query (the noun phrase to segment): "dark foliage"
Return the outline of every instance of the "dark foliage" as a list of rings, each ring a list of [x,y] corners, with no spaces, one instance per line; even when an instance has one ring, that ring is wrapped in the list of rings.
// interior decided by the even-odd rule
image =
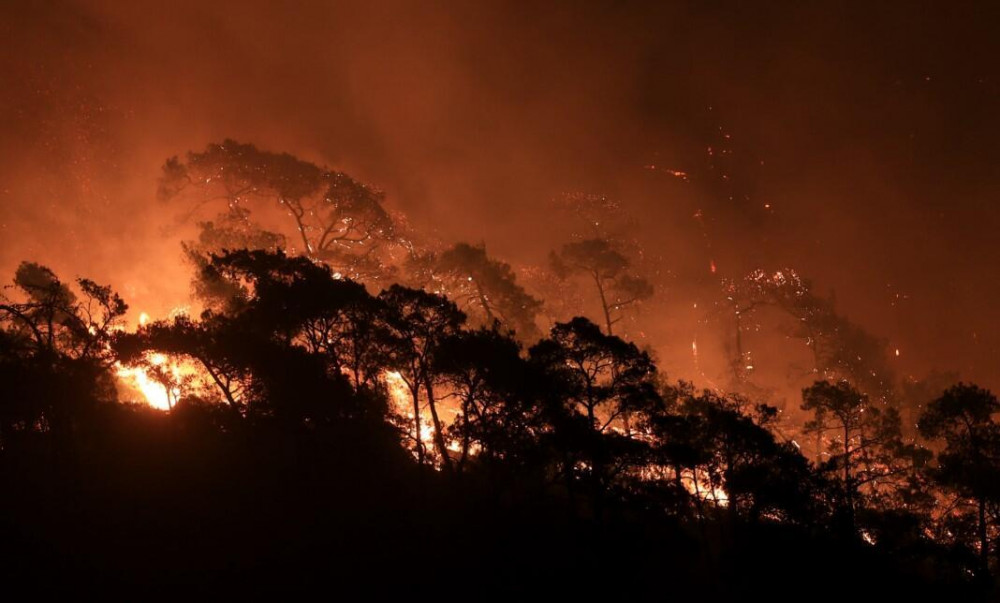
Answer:
[[[741,397],[667,383],[648,354],[581,317],[559,325],[526,352],[512,336],[494,327],[468,328],[465,314],[447,297],[395,285],[376,296],[310,258],[247,250],[207,256],[198,278],[224,294],[197,319],[181,316],[126,332],[116,325],[126,306],[111,290],[81,279],[77,295],[45,267],[24,263],[15,280],[16,295],[0,304],[0,506],[0,561],[7,590],[25,589],[33,595],[94,592],[133,598],[189,596],[260,597],[433,595],[477,599],[505,596],[586,597],[808,598],[816,591],[843,598],[971,597],[991,594],[1000,434],[992,416],[1000,406],[989,391],[958,385],[928,406],[919,431],[945,442],[939,459],[900,440],[898,412],[871,402],[846,382],[819,382],[804,392],[804,409],[814,412],[813,431],[839,430],[826,461],[815,466],[772,429],[777,410]],[[177,387],[169,413],[119,401],[113,383],[117,364],[155,369],[153,352],[189,362],[204,376],[205,388]],[[395,407],[387,374],[395,373],[408,389],[407,407]],[[948,498],[956,502],[946,511],[927,511]],[[420,429],[425,412],[431,415],[429,438]]]

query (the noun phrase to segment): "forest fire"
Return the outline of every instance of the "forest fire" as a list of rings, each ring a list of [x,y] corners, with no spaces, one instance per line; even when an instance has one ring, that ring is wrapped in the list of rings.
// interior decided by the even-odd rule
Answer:
[[[126,388],[140,393],[145,403],[159,410],[172,410],[185,391],[189,393],[205,387],[208,383],[208,376],[189,360],[183,360],[160,353],[147,353],[138,361],[128,365],[117,364],[115,374]]]
[[[114,367],[114,373],[123,388],[127,391],[129,399],[135,394],[141,395],[140,401],[158,410],[171,411],[183,395],[196,392],[209,384],[210,380],[203,370],[193,361],[158,352],[148,351],[126,362],[116,361]],[[149,325],[152,319],[148,313],[142,312],[138,315],[137,324],[140,329]],[[184,309],[176,308],[170,312],[171,316],[183,315]],[[119,333],[125,333],[124,326],[118,326],[115,330]]]
[[[407,433],[412,441],[413,425],[419,423],[420,445],[426,450],[434,450],[433,427],[424,415],[423,407],[418,417],[414,412],[413,397],[409,388],[399,371],[384,371],[383,376],[393,409],[403,420],[400,429]]]
[[[849,600],[1000,600],[1000,412],[1000,324],[995,314],[997,256],[1000,72],[996,6],[981,2],[916,7],[849,0],[785,5],[689,2],[429,3],[410,0],[271,3],[57,1],[0,3],[0,109],[7,118],[0,127],[0,485],[0,594],[26,584],[37,599],[49,585],[77,596],[89,586],[117,585],[113,598],[148,598],[172,591],[295,598],[332,589],[348,598],[563,598],[732,600],[834,594]]]
[[[177,364],[170,361],[164,354],[151,354],[147,359],[148,368],[140,366],[129,367],[121,366],[116,369],[116,374],[125,386],[136,390],[141,393],[146,403],[152,407],[161,410],[171,410],[181,394],[180,386],[176,385],[180,382],[181,373]]]
[[[415,428],[419,421],[420,446],[425,453],[433,457],[439,457],[441,453],[435,440],[435,428],[431,418],[427,416],[427,405],[422,403],[420,407],[419,420],[414,413],[413,395],[402,374],[398,371],[384,371],[382,375],[393,411],[400,418],[399,429],[405,434],[413,449],[414,456],[418,456],[413,436]],[[452,424],[457,411],[449,404],[442,404],[442,426],[446,428]],[[459,443],[453,440],[446,440],[445,447],[451,457],[462,451]],[[473,455],[478,451],[478,444],[470,447],[469,453]],[[440,470],[441,466],[439,461],[434,466]]]

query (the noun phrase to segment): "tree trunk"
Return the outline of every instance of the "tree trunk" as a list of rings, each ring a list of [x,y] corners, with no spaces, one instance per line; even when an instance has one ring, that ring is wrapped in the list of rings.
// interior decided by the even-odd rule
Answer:
[[[593,275],[599,293],[606,324],[607,332],[608,336],[613,335],[612,327],[613,323],[610,314],[610,310],[607,301],[603,285],[599,274],[595,272]]]
[[[435,445],[438,449],[441,456],[443,468],[448,472],[451,473],[453,469],[449,453],[444,440],[443,433],[436,406],[431,379],[428,376],[425,380],[425,387],[428,397],[434,429]]]
[[[418,465],[422,467],[424,463],[424,454],[423,443],[421,437],[421,423],[420,416],[419,393],[419,385],[415,384],[410,389],[413,400],[414,418],[414,435],[417,448]]]
[[[683,493],[687,492],[683,485],[683,469],[678,465],[674,467],[674,480],[675,486],[678,490],[679,496]],[[687,510],[685,508],[685,513]]]
[[[699,523],[703,524],[705,520],[705,516],[704,512],[700,486],[698,482],[698,474],[697,469],[695,466],[692,470],[692,477],[694,492],[694,497],[699,520]]]
[[[493,313],[490,307],[489,302],[478,280],[473,279],[473,282],[476,288],[478,297],[486,315],[489,325],[488,325],[491,329],[498,322]]]
[[[472,404],[471,397],[463,399],[462,416],[462,444],[461,455],[458,464],[458,471],[461,473],[464,469],[468,456],[471,442],[470,437],[469,414]]]

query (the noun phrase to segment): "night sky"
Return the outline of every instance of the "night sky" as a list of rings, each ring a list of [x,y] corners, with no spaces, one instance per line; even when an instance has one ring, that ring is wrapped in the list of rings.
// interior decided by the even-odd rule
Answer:
[[[721,273],[737,277],[756,267],[791,266],[837,297],[837,308],[900,350],[899,374],[920,377],[932,370],[958,370],[963,378],[999,387],[996,352],[1000,337],[994,306],[998,294],[1000,163],[1000,8],[989,3],[853,2],[830,3],[612,2],[569,3],[315,2],[293,7],[249,0],[204,7],[202,2],[14,2],[0,4],[0,124],[0,268],[8,275],[22,258],[41,261],[66,274],[84,274],[113,283],[134,306],[158,312],[184,302],[189,290],[178,242],[186,235],[178,210],[154,199],[163,160],[229,137],[336,167],[387,189],[389,206],[406,213],[415,226],[446,241],[481,242],[514,265],[541,264],[564,235],[549,202],[564,192],[601,193],[621,200],[660,267],[658,303],[646,313],[658,347],[688,349],[690,307],[712,259]]]

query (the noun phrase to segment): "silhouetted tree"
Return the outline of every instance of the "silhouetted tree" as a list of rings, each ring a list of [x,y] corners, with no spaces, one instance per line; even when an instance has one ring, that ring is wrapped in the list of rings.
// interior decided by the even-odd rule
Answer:
[[[454,303],[443,297],[419,290],[393,285],[378,296],[388,309],[387,322],[394,341],[387,349],[386,366],[398,372],[410,391],[413,401],[414,423],[414,437],[417,448],[419,462],[423,464],[424,456],[420,426],[420,390],[424,389],[432,419],[435,445],[441,458],[442,466],[450,472],[452,467],[434,390],[436,375],[434,369],[436,355],[441,344],[446,338],[458,333],[465,321],[465,316]]]
[[[634,463],[644,445],[633,436],[633,415],[644,412],[658,404],[659,396],[656,387],[656,368],[649,356],[632,344],[612,335],[603,334],[599,327],[585,318],[578,317],[567,323],[556,324],[548,337],[531,348],[530,359],[548,378],[562,406],[571,413],[568,418],[556,413],[553,418],[562,429],[565,445],[579,450],[584,456],[584,473],[590,482],[599,518],[603,493],[613,479]],[[570,459],[563,471],[570,477],[579,471],[579,465]]]
[[[478,314],[480,324],[489,327],[496,325],[515,332],[523,341],[536,341],[539,335],[535,320],[542,303],[530,295],[517,282],[516,276],[510,265],[487,256],[485,246],[474,246],[464,243],[459,243],[438,254],[431,253],[417,258],[410,263],[410,269],[421,286],[447,296],[458,304],[465,312]]]
[[[848,382],[818,381],[803,391],[802,409],[813,413],[813,418],[806,423],[806,431],[820,435],[830,433],[829,459],[819,465],[820,470],[838,479],[840,488],[840,509],[850,531],[854,532],[856,513],[859,506],[896,486],[899,478],[907,475],[914,463],[918,464],[926,460],[926,454],[915,446],[902,444],[899,415],[895,408],[871,403],[868,396],[858,391]]]
[[[646,413],[641,428],[651,439],[651,453],[648,465],[643,468],[644,477],[673,487],[663,492],[668,496],[667,505],[683,516],[690,505],[703,522],[710,516],[709,510],[727,509],[754,522],[765,519],[806,525],[820,518],[815,492],[819,487],[808,463],[792,442],[778,442],[769,428],[777,416],[776,409],[765,405],[755,405],[739,395],[723,395],[709,390],[698,392],[689,384],[683,382],[673,386],[665,386],[662,391],[663,404]]]
[[[239,315],[248,329],[257,329],[278,335],[287,342],[300,341],[315,353],[329,352],[332,338],[342,319],[339,315],[343,309],[369,296],[363,286],[347,279],[337,278],[329,267],[300,256],[288,257],[281,251],[240,250],[211,256],[210,261],[201,271],[200,281],[223,282],[230,295],[222,307],[229,315]]]
[[[937,481],[971,503],[975,507],[980,570],[988,574],[989,566],[991,519],[990,507],[1000,503],[1000,426],[993,418],[1000,410],[1000,403],[992,393],[975,385],[960,384],[948,389],[938,398],[929,404],[919,421],[919,431],[924,437],[944,441],[945,447],[937,457],[938,465],[933,474]]]
[[[286,324],[279,323],[276,330],[265,330],[262,322],[251,328],[247,327],[264,314],[251,309],[242,314],[222,315],[206,312],[196,321],[184,316],[175,317],[172,321],[156,321],[140,327],[135,333],[121,334],[116,338],[115,349],[123,364],[143,366],[141,358],[150,353],[160,353],[179,359],[189,359],[197,363],[207,377],[208,384],[236,416],[252,424],[270,420],[277,420],[296,428],[309,424],[313,428],[353,420],[376,426],[385,419],[385,400],[371,395],[357,395],[345,374],[330,368],[329,359],[325,354],[314,352],[283,331]]]
[[[939,371],[935,370],[921,378],[908,377],[901,382],[898,398],[901,412],[904,418],[904,434],[912,438],[919,436],[918,421],[930,403],[939,397],[943,391],[960,381],[958,373],[954,371]]]
[[[248,367],[241,357],[248,349],[250,343],[231,317],[206,312],[198,322],[185,315],[176,316],[170,321],[155,321],[139,327],[138,332],[119,334],[115,340],[114,349],[123,364],[142,366],[144,356],[149,353],[160,353],[175,357],[185,357],[197,362],[209,377],[218,394],[233,412],[242,417],[246,417],[253,413],[253,403],[245,396],[251,376]]]
[[[435,357],[435,371],[459,402],[459,413],[451,431],[461,446],[456,466],[461,471],[473,453],[478,461],[494,464],[501,461],[513,465],[524,466],[545,426],[531,388],[532,378],[530,365],[523,359],[516,341],[492,329],[481,329],[457,333],[443,340]]]
[[[16,271],[12,289],[15,296],[0,295],[0,372],[4,377],[6,396],[0,403],[0,447],[17,431],[50,431],[61,456],[68,455],[74,434],[99,403],[115,399],[110,369],[113,363],[109,343],[127,309],[125,302],[108,287],[83,278],[77,280],[77,294],[47,267],[31,262],[23,262]]]
[[[530,349],[532,360],[545,368],[561,386],[564,400],[568,407],[584,415],[596,431],[605,431],[614,425],[624,432],[630,431],[627,420],[632,412],[642,411],[657,399],[655,383],[656,368],[648,354],[639,350],[636,346],[615,336],[603,334],[598,326],[584,318],[578,317],[567,323],[556,324],[549,337]]]
[[[196,278],[200,289],[217,292],[212,306],[225,314],[238,315],[247,330],[263,330],[266,336],[276,335],[288,343],[294,343],[326,358],[332,371],[349,375],[356,388],[374,388],[381,379],[382,366],[389,335],[384,304],[367,293],[363,285],[336,276],[329,267],[300,256],[290,258],[281,251],[241,250],[211,256]]]
[[[203,152],[189,152],[184,162],[176,157],[167,159],[160,182],[159,194],[162,199],[171,199],[190,189],[201,189],[199,204],[206,204],[214,200],[225,201],[237,222],[248,223],[247,205],[261,201],[277,204],[278,213],[274,207],[262,208],[260,213],[283,214],[289,218],[302,245],[302,253],[327,263],[343,274],[354,277],[381,278],[385,269],[377,257],[380,247],[394,243],[393,221],[382,205],[384,196],[382,192],[359,182],[342,172],[329,170],[287,154],[259,150],[253,145],[227,140],[219,144],[210,144]],[[279,240],[269,233],[251,231],[252,238],[271,245]],[[227,236],[240,233],[230,227]]]
[[[263,250],[273,252],[284,249],[286,245],[284,235],[266,230],[252,219],[248,208],[236,206],[218,215],[215,220],[198,222],[198,240],[181,243],[185,257],[195,269],[195,276],[192,282],[194,296],[211,308],[222,309],[218,304],[224,304],[235,292],[226,289],[226,282],[206,278],[205,268],[209,263],[213,254],[223,254],[230,250]]]
[[[763,405],[754,405],[740,396],[722,396],[705,391],[701,396],[687,400],[684,411],[699,417],[704,446],[710,451],[707,473],[714,488],[725,488],[727,505],[738,513],[744,513],[754,520],[760,520],[765,514],[771,517],[779,517],[786,521],[806,521],[814,518],[811,487],[815,486],[806,460],[790,442],[779,443],[766,427],[777,418],[776,408]]]
[[[14,278],[14,287],[20,292],[23,299],[19,301],[0,297],[0,310],[9,322],[8,330],[11,334],[23,336],[34,349],[34,353],[54,358],[60,355],[80,360],[84,358],[108,363],[107,343],[114,329],[119,326],[128,306],[109,286],[102,286],[83,278],[77,280],[81,299],[46,266],[24,261],[19,267]]]
[[[584,241],[569,243],[563,246],[558,253],[552,251],[550,258],[553,270],[561,279],[577,274],[585,276],[595,287],[599,297],[607,335],[613,334],[613,325],[622,319],[617,314],[623,309],[652,296],[653,292],[652,285],[644,279],[631,273],[629,269],[630,263],[627,257],[615,249],[609,241],[602,239],[589,239]]]
[[[704,596],[704,580],[720,576],[749,585],[765,563],[791,563],[810,585],[829,574],[892,584],[946,585],[945,592],[966,596],[967,568],[984,577],[997,532],[1000,431],[993,418],[1000,405],[986,390],[960,384],[929,405],[919,425],[923,435],[945,441],[933,479],[958,497],[955,505],[939,505],[919,465],[926,452],[901,441],[897,411],[844,382],[818,382],[805,390],[803,408],[815,414],[808,429],[831,436],[831,460],[814,467],[775,430],[776,410],[744,396],[664,384],[650,355],[581,317],[558,325],[525,355],[510,334],[495,328],[464,329],[465,315],[448,298],[396,285],[376,297],[319,261],[274,250],[243,250],[208,255],[199,275],[227,293],[198,318],[179,316],[124,332],[119,320],[126,306],[110,289],[82,280],[73,288],[39,265],[23,264],[0,306],[0,481],[10,487],[0,499],[1,549],[17,572],[41,559],[61,574],[46,549],[88,545],[80,577],[96,570],[118,575],[122,544],[141,558],[204,574],[202,561],[219,556],[241,569],[280,543],[282,560],[270,568],[282,582],[334,562],[319,551],[336,540],[359,568],[384,555],[380,543],[405,530],[437,557],[453,549],[486,551],[488,567],[551,568],[552,559],[589,558],[609,549],[627,555],[609,568],[658,587],[661,567],[680,567]],[[172,393],[170,413],[113,403],[116,364],[141,366]],[[385,381],[397,371],[412,393],[418,465],[391,423]],[[430,411],[441,474],[428,470],[419,427],[424,406]],[[197,382],[183,384],[153,353],[198,365]],[[455,420],[449,424],[441,415],[446,399],[455,399]],[[187,543],[202,535],[213,543],[206,554]],[[826,536],[848,519],[850,539]],[[464,576],[472,565],[456,561]]]

